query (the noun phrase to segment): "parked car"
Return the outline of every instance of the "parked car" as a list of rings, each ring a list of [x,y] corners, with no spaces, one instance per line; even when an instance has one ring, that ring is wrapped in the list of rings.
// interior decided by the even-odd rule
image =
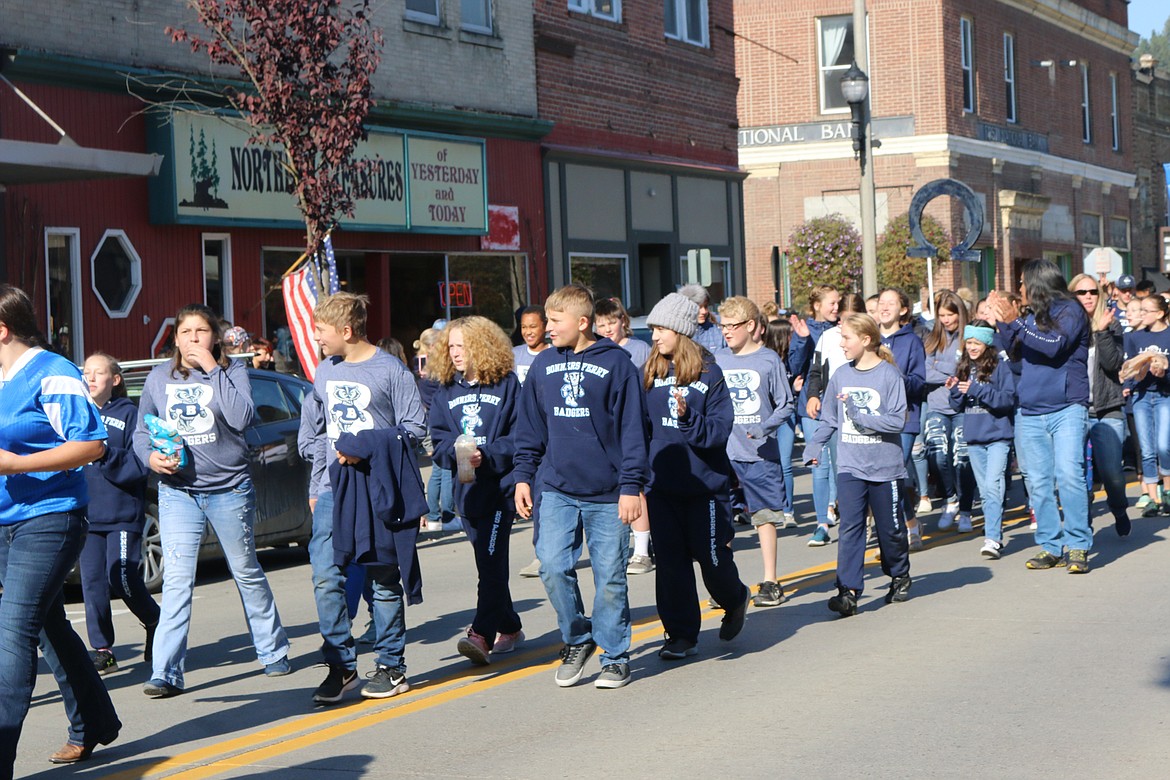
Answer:
[[[252,476],[256,491],[255,543],[257,548],[296,545],[307,547],[312,532],[312,517],[307,504],[307,488],[311,466],[299,456],[297,437],[303,398],[312,390],[312,384],[298,377],[260,369],[248,368],[255,413],[253,420],[244,432]],[[148,483],[146,522],[143,537],[144,581],[153,592],[161,589],[164,563],[158,524],[158,477],[152,474]],[[137,403],[148,374],[156,361],[140,361],[124,365],[123,375],[128,394]],[[199,560],[222,558],[224,554],[209,523],[199,551]],[[69,580],[79,582],[76,569]]]

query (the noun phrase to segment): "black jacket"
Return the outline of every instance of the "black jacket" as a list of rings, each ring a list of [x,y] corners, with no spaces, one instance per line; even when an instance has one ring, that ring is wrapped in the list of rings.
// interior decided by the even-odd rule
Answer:
[[[1113,321],[1106,330],[1092,332],[1090,345],[1095,348],[1096,368],[1092,381],[1092,395],[1091,414],[1098,416],[1124,408],[1125,400],[1122,394],[1122,386],[1119,380],[1119,371],[1124,361],[1123,331],[1119,323]]]

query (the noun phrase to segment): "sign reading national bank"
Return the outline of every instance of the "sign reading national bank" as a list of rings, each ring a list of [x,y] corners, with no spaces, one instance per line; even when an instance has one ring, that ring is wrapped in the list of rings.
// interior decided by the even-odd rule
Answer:
[[[160,224],[234,225],[262,227],[303,227],[280,146],[265,147],[247,143],[250,135],[243,125],[213,115],[177,113],[151,129],[150,148],[165,155],[163,170],[151,183],[151,221]],[[341,217],[346,229],[440,233],[483,234],[487,232],[487,195],[485,142],[481,139],[370,129],[367,140],[356,146],[354,159],[361,162],[342,173],[343,184],[356,203],[354,218]]]
[[[777,146],[846,140],[852,139],[852,127],[849,118],[838,121],[808,123],[741,128],[738,132],[738,147],[745,148],[767,146]],[[876,138],[890,138],[914,135],[914,116],[901,117],[876,118],[872,120],[872,131]]]

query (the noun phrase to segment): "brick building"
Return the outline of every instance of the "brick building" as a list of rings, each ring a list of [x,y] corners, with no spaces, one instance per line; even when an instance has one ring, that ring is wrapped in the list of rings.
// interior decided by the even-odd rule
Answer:
[[[1170,224],[1168,181],[1170,164],[1170,70],[1165,69],[1168,63],[1159,63],[1149,55],[1144,55],[1134,68],[1134,160],[1137,167],[1138,191],[1134,214],[1134,272],[1154,279],[1160,288],[1166,287],[1170,271],[1170,245],[1160,243],[1160,231]]]
[[[304,248],[304,230],[289,197],[279,190],[279,171],[227,124],[206,116],[147,117],[133,92],[147,92],[145,84],[190,79],[206,87],[214,75],[231,75],[164,35],[167,24],[199,31],[185,4],[166,0],[9,0],[0,34],[3,74],[65,129],[82,150],[70,153],[57,149],[58,134],[0,82],[0,265],[6,278],[27,288],[42,309],[44,329],[56,347],[76,360],[98,348],[124,358],[146,357],[166,340],[169,316],[191,300],[205,302],[251,332],[272,337],[285,320],[278,279]],[[372,297],[371,337],[393,335],[408,345],[437,317],[484,313],[511,331],[515,307],[542,296],[547,288],[540,140],[551,126],[537,117],[532,4],[524,0],[407,0],[403,3],[375,4],[374,22],[384,33],[383,61],[373,80],[378,105],[367,123],[371,140],[359,153],[379,157],[390,171],[333,237],[343,286]],[[462,171],[459,185],[437,186],[434,165],[441,160]],[[157,164],[158,176],[145,176],[127,160]]]
[[[543,142],[550,284],[553,288],[571,280],[590,284],[598,294],[621,297],[634,312],[646,312],[661,296],[686,279],[681,260],[689,249],[709,248],[712,252],[712,293],[717,300],[744,287],[741,180],[737,165],[735,101],[736,89],[731,0],[668,0],[664,3],[611,0],[539,0],[534,4],[538,114],[555,125]]]
[[[929,0],[909,4],[898,0],[868,1],[869,72],[873,135],[882,142],[873,159],[879,235],[887,221],[907,211],[913,192],[932,179],[955,178],[972,187],[985,207],[985,227],[977,242],[979,262],[949,264],[936,272],[936,284],[969,287],[979,293],[1015,286],[1022,261],[1041,256],[1058,261],[1069,275],[1083,270],[1085,252],[1098,245],[1115,247],[1124,260],[1109,276],[1132,270],[1132,206],[1137,195],[1129,56],[1139,38],[1127,29],[1127,4],[1121,0]],[[737,70],[739,74],[740,164],[749,173],[744,194],[749,294],[766,300],[775,290],[769,259],[773,245],[783,250],[794,227],[811,217],[838,212],[858,222],[858,167],[851,148],[849,108],[840,94],[839,80],[852,61],[852,2],[845,0],[736,0]],[[954,236],[965,235],[964,215],[956,203],[942,197],[926,209]]]

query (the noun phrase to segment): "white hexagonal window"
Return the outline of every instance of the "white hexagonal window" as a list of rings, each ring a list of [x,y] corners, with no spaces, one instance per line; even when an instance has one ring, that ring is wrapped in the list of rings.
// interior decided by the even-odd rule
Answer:
[[[106,231],[91,258],[91,287],[110,318],[126,318],[141,290],[141,260],[124,231],[111,229]]]

